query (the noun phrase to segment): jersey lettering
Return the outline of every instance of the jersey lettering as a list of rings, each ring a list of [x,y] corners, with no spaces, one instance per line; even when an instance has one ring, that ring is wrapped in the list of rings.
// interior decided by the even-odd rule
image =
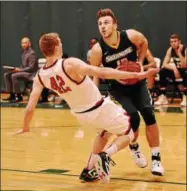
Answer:
[[[69,87],[65,86],[65,83],[61,76],[56,75],[56,77],[51,77],[50,80],[51,88],[56,91],[59,91],[57,92],[61,94],[63,93],[67,93],[68,91],[72,91]]]
[[[133,52],[133,48],[131,46],[125,49],[126,50],[121,51],[118,53],[113,54],[106,57],[105,59],[106,63],[108,63],[116,60],[126,56],[132,52]]]

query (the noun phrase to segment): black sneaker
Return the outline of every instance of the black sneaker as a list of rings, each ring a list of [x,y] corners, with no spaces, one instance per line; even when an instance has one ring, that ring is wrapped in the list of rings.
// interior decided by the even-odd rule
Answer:
[[[97,172],[100,180],[104,183],[108,183],[110,179],[110,162],[114,167],[115,163],[110,157],[109,157],[107,153],[103,152],[102,152],[98,154],[97,157],[97,161],[95,165],[96,169]]]
[[[15,94],[11,93],[9,97],[2,99],[4,101],[8,101],[16,99],[15,98]]]
[[[23,97],[21,96],[16,96],[15,99],[10,100],[10,103],[14,103],[21,102],[23,101]]]
[[[94,168],[90,170],[89,170],[86,168],[85,167],[80,175],[79,180],[80,178],[81,182],[91,182],[99,180],[99,177],[95,169],[96,168]]]

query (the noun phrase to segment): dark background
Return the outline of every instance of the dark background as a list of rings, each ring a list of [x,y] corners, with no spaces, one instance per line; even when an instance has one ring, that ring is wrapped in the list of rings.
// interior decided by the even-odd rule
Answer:
[[[48,32],[58,32],[62,38],[64,51],[70,55],[78,57],[85,60],[89,42],[92,37],[99,37],[96,21],[96,13],[99,8],[111,8],[115,13],[119,23],[119,29],[124,29],[133,28],[138,30],[146,36],[149,42],[149,46],[154,56],[163,59],[164,56],[169,46],[169,35],[172,33],[178,33],[181,37],[183,44],[187,44],[186,35],[187,34],[186,27],[186,8],[187,2],[173,1],[146,2],[140,1],[135,2],[121,1],[109,2],[105,1],[95,2],[82,1],[68,2],[44,2],[1,2],[1,58],[0,56],[1,66],[4,65],[21,66],[21,54],[20,41],[23,36],[27,36],[31,38],[32,42],[32,47],[36,50],[38,57],[43,57],[38,46],[38,41],[41,35],[42,34]],[[3,71],[1,74],[1,89],[4,89],[4,82]]]

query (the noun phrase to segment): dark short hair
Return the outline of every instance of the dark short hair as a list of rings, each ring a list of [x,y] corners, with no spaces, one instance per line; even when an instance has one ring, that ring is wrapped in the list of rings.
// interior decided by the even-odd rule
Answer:
[[[115,24],[116,22],[117,24],[117,20],[112,10],[108,8],[104,9],[100,9],[97,13],[96,15],[97,21],[102,17],[109,16],[111,16]]]
[[[93,40],[98,41],[98,38],[96,37],[94,37],[90,39],[90,41]]]
[[[180,40],[180,36],[177,34],[174,33],[170,35],[170,39],[176,39]]]

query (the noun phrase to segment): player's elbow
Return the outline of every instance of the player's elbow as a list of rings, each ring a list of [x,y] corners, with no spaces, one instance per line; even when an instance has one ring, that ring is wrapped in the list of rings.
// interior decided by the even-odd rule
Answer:
[[[144,48],[148,49],[148,42],[146,38],[144,38],[142,45]]]

